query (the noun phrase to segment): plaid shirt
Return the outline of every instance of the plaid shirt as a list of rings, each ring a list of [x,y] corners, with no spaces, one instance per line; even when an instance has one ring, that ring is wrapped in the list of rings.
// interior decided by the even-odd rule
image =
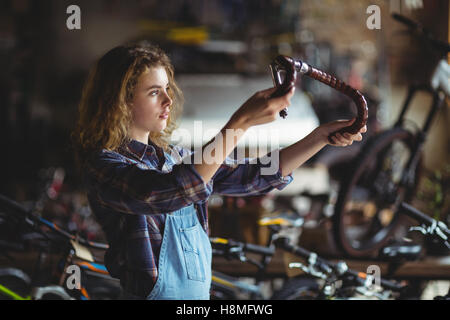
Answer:
[[[165,152],[155,144],[144,144],[132,139],[129,144],[115,152],[104,150],[93,156],[88,163],[86,174],[87,189],[90,205],[105,233],[110,247],[105,255],[105,264],[112,277],[120,278],[121,284],[125,291],[143,297],[149,294],[158,276],[158,260],[165,224],[166,214],[187,206],[193,203],[196,209],[199,221],[208,235],[207,199],[213,193],[234,196],[245,196],[263,194],[276,188],[280,190],[292,181],[292,175],[282,177],[280,168],[274,175],[260,175],[260,169],[264,166],[259,159],[234,160],[228,157],[206,185],[192,164],[195,154],[188,149],[170,145],[171,153]]]

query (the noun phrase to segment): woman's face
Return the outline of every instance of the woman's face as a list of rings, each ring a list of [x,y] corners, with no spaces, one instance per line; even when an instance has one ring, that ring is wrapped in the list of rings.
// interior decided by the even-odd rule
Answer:
[[[147,135],[151,132],[159,132],[165,129],[167,125],[167,121],[172,101],[168,93],[170,89],[168,77],[164,67],[153,67],[139,77],[131,104],[133,119],[131,127],[131,132],[132,138],[142,137],[143,135]]]

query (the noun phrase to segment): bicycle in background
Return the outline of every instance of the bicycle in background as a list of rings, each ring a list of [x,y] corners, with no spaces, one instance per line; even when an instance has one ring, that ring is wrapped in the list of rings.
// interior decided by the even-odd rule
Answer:
[[[72,234],[61,228],[57,225],[36,215],[16,202],[0,194],[0,208],[3,216],[12,216],[14,221],[21,221],[18,243],[4,241],[0,244],[3,254],[7,256],[7,250],[23,250],[28,246],[39,251],[37,262],[31,278],[19,269],[13,268],[2,268],[0,274],[0,294],[7,298],[19,300],[28,299],[79,299],[83,300],[94,299],[116,299],[120,296],[121,288],[118,280],[110,277],[103,264],[95,262],[91,249],[97,249],[103,251],[109,247],[105,244],[89,241]],[[63,253],[63,257],[59,263],[57,284],[48,284],[52,279],[40,279],[40,276],[49,270],[44,270],[44,263],[49,254],[59,254]],[[69,288],[66,281],[71,274],[66,272],[69,266],[76,266],[81,270],[80,288]],[[21,288],[20,292],[16,292],[17,288]],[[47,227],[48,231],[42,229]]]
[[[412,32],[418,34],[433,48],[442,54],[442,59],[438,64],[429,84],[425,85],[410,85],[403,107],[395,124],[392,128],[370,138],[356,157],[352,165],[354,169],[351,175],[342,180],[333,215],[333,234],[336,242],[344,254],[350,257],[374,257],[378,252],[390,239],[402,224],[403,220],[399,212],[400,205],[403,201],[407,202],[411,201],[415,194],[420,175],[423,147],[434,119],[450,95],[450,67],[445,59],[450,49],[450,44],[436,39],[419,24],[395,13],[393,18],[409,27]],[[425,92],[431,95],[432,99],[431,107],[422,128],[417,127],[415,132],[405,127],[405,115],[411,104],[412,99],[419,92]]]

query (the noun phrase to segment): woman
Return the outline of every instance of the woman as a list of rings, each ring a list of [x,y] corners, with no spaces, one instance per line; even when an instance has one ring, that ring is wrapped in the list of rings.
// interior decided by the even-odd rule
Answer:
[[[130,297],[153,299],[209,299],[211,275],[211,250],[208,233],[207,201],[212,192],[227,195],[247,195],[264,194],[276,188],[280,190],[292,181],[291,172],[316,153],[328,143],[327,137],[338,129],[350,125],[352,121],[337,121],[320,126],[303,139],[279,152],[279,165],[273,174],[261,174],[267,163],[244,161],[236,162],[227,157],[236,146],[239,139],[250,127],[276,120],[281,110],[289,105],[294,89],[282,97],[270,98],[273,88],[257,92],[237,109],[217,136],[202,148],[209,151],[216,161],[192,161],[196,154],[187,149],[167,144],[174,127],[174,120],[181,112],[182,95],[174,80],[174,70],[166,54],[157,47],[149,45],[117,46],[102,57],[91,72],[84,88],[80,105],[78,125],[74,133],[78,160],[85,175],[88,197],[92,210],[103,227],[110,247],[105,256],[105,264],[111,275],[120,279],[124,292]],[[336,135],[332,137],[335,146],[345,146],[362,139],[361,133],[353,135]]]

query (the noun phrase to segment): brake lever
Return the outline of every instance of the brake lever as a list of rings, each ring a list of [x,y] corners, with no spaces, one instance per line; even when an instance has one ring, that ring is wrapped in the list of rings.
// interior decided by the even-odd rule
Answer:
[[[289,263],[289,267],[292,268],[299,268],[303,270],[305,272],[311,275],[325,280],[329,278],[329,277],[333,275],[333,271],[330,267],[325,264],[320,262],[317,258],[317,254],[313,253],[311,253],[308,259],[308,264],[307,266],[299,262]]]
[[[436,236],[440,238],[446,246],[450,249],[450,245],[448,237],[441,229],[439,225],[439,223],[443,223],[441,222],[433,221],[433,223],[429,226],[425,226],[427,225],[423,224],[420,226],[414,226],[409,228],[409,232],[416,231],[417,231],[425,235],[427,235]]]
[[[325,280],[329,277],[324,273],[317,270],[312,266],[311,265],[307,266],[299,262],[292,262],[290,263],[289,264],[289,268],[298,268],[302,270],[304,272],[318,278]]]

